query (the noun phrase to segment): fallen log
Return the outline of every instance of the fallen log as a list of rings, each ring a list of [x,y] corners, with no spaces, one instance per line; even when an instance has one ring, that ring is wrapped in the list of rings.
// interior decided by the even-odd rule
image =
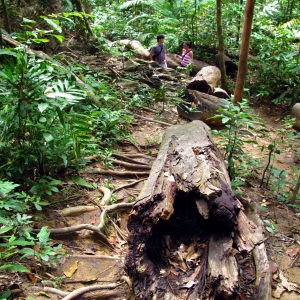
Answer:
[[[187,90],[187,94],[189,98],[190,102],[194,104],[196,112],[189,112],[188,110],[184,110],[182,105],[179,105],[177,108],[179,115],[190,120],[194,120],[197,119],[202,121],[210,125],[220,126],[224,125],[221,118],[211,118],[220,113],[216,112],[219,108],[228,106],[229,102],[227,100],[210,95],[194,90]]]
[[[192,62],[193,65],[190,74],[190,76],[194,76],[205,67],[209,66],[210,65],[202,61],[195,59],[193,59]],[[167,56],[167,62],[168,68],[177,69],[180,65],[181,59],[176,57],[176,54],[170,53],[168,53]]]
[[[213,93],[214,89],[221,78],[221,74],[220,69],[214,66],[208,66],[203,68],[202,68],[190,82],[187,87],[187,89],[193,90],[197,90],[197,91],[209,94]]]
[[[226,99],[230,99],[230,97],[226,91],[221,88],[217,87],[218,88],[215,88],[212,94],[214,96],[220,98]]]
[[[234,77],[236,74],[238,70],[238,66],[231,60],[231,58],[226,55],[224,55],[224,60],[226,72],[226,74],[232,77]],[[216,56],[216,58],[215,62],[217,67],[219,67],[219,63],[218,56]]]
[[[117,41],[125,46],[125,48],[129,49],[134,50],[137,56],[143,59],[151,60],[150,59],[150,53],[148,49],[145,49],[139,41],[135,40],[124,39],[124,40]]]
[[[243,206],[231,190],[230,181],[225,164],[220,153],[212,141],[208,126],[199,120],[182,125],[175,125],[166,130],[160,149],[149,176],[128,218],[129,237],[125,264],[128,275],[132,278],[135,299],[240,299],[239,267],[235,257],[235,253],[249,253],[256,247],[255,242],[262,244],[261,238],[252,237],[250,231],[245,232],[241,230],[239,222],[240,214],[244,212]],[[248,239],[253,242],[247,251],[245,246],[238,248],[234,242],[240,238],[244,233],[243,244],[248,246]],[[258,226],[249,220],[249,224],[253,227],[252,234]],[[257,255],[257,260],[262,256]]]

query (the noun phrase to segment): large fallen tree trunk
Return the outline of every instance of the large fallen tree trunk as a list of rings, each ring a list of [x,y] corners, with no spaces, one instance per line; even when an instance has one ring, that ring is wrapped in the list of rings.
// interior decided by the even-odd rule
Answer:
[[[208,124],[213,125],[219,126],[223,125],[221,118],[211,118],[218,114],[217,110],[222,107],[226,108],[229,104],[227,100],[221,98],[194,90],[187,90],[187,94],[191,103],[193,104],[194,110],[190,111],[184,108],[188,105],[187,104],[183,105],[182,104],[178,105],[177,110],[179,115],[190,120],[194,120],[197,119],[202,121]]]
[[[187,87],[187,89],[196,90],[203,93],[212,94],[217,84],[220,80],[221,78],[221,74],[220,69],[214,66],[208,66],[203,68],[202,68],[190,82]]]
[[[254,220],[247,219],[243,206],[231,190],[229,177],[223,160],[220,153],[211,140],[208,126],[200,121],[194,121],[183,125],[173,126],[166,131],[157,158],[152,167],[150,175],[143,188],[129,216],[128,227],[130,234],[128,240],[128,247],[125,264],[129,275],[133,280],[133,288],[137,299],[241,299],[240,292],[248,286],[241,284],[241,275],[236,257],[250,255],[252,250],[263,243],[263,237],[261,224],[255,224]],[[260,294],[259,300],[267,300],[270,289],[267,281],[270,277],[266,268],[261,268],[257,275],[264,278],[264,286],[259,288]],[[255,258],[265,257],[264,248],[260,248]],[[251,296],[256,292],[255,284]],[[263,285],[260,279],[258,284]]]

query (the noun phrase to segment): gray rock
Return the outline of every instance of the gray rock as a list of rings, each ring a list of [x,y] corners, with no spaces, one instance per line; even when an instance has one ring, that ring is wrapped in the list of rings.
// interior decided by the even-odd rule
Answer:
[[[291,117],[295,118],[296,119],[294,125],[293,124],[294,129],[299,130],[300,130],[300,103],[296,103],[292,108],[291,113]]]

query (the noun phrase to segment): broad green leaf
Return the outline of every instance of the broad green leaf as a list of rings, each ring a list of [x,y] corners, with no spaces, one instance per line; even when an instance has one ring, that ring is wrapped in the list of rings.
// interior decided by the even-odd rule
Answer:
[[[43,136],[46,142],[49,142],[53,140],[54,138],[51,134],[47,133],[43,133]]]
[[[0,266],[0,269],[6,269],[16,272],[30,272],[25,266],[13,264],[7,264]]]
[[[57,97],[60,97],[73,100],[77,100],[82,99],[82,97],[74,96],[74,95],[62,92],[51,92],[53,93],[49,93],[45,94],[47,93],[44,94],[49,98],[52,98],[53,99]]]
[[[46,110],[49,106],[49,103],[40,103],[39,105],[38,103],[38,108],[41,113]]]
[[[72,175],[71,178],[72,181],[81,186],[88,188],[95,188],[92,185],[87,183],[84,179],[77,175]]]
[[[6,232],[11,230],[12,228],[13,230],[13,226],[5,226],[1,228],[0,229],[0,234],[2,234]]]
[[[29,23],[36,24],[36,21],[30,19],[24,18],[23,19],[23,23]]]
[[[60,35],[50,34],[48,35],[55,37],[58,41],[62,43],[64,38],[64,37]]]
[[[7,55],[17,57],[17,53],[13,51],[9,50],[4,50],[0,49],[0,55]]]
[[[62,29],[60,25],[59,27],[59,22],[60,21],[47,18],[44,18],[45,21],[52,27],[57,31],[60,33],[62,33]]]

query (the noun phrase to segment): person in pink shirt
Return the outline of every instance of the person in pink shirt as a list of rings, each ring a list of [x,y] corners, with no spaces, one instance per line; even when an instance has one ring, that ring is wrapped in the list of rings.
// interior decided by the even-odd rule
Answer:
[[[192,44],[191,42],[187,41],[186,40],[183,44],[182,55],[177,55],[175,56],[181,59],[181,67],[185,67],[192,62],[193,57]]]

